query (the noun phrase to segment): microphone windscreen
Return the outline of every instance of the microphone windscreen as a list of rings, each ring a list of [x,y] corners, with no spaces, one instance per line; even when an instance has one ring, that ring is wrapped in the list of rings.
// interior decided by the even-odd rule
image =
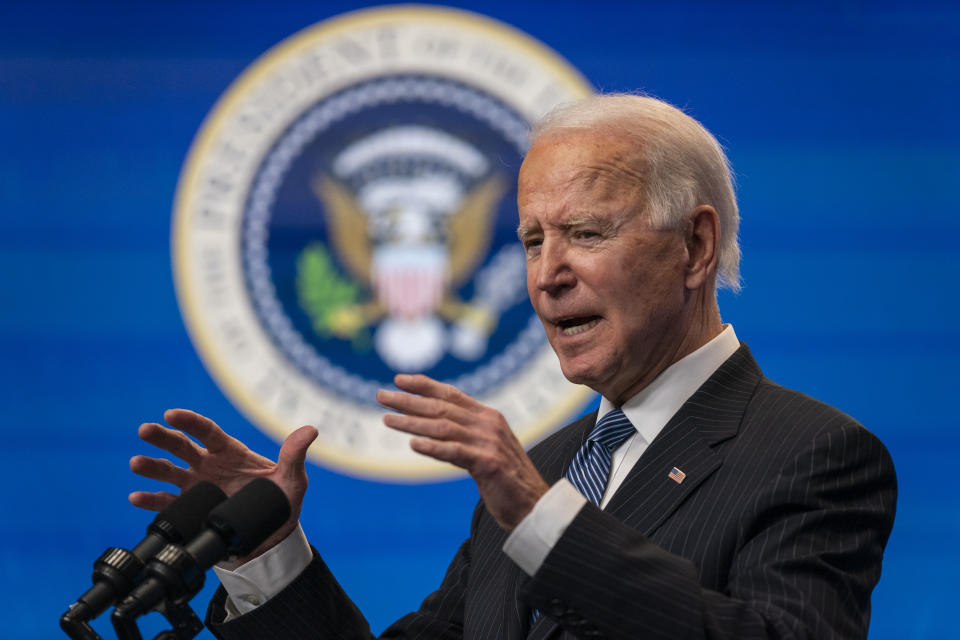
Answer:
[[[204,520],[214,507],[226,500],[227,496],[221,489],[211,482],[200,482],[183,493],[155,517],[151,527],[160,531],[168,541],[178,544],[183,544],[197,536],[202,529]]]
[[[230,555],[244,556],[250,553],[290,518],[290,505],[283,491],[273,482],[265,478],[257,478],[249,483],[225,502],[214,508],[207,520],[208,526],[227,536]]]

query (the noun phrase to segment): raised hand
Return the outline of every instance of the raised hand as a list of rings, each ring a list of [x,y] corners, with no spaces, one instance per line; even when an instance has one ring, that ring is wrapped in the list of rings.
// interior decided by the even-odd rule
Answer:
[[[284,491],[291,505],[291,519],[249,557],[254,557],[284,539],[296,526],[307,485],[307,477],[304,463],[307,450],[317,435],[316,429],[308,426],[302,427],[289,435],[282,445],[276,462],[252,451],[240,441],[228,435],[212,420],[189,410],[174,409],[164,412],[164,419],[173,429],[154,423],[143,423],[137,433],[144,441],[168,452],[186,463],[185,467],[178,466],[167,460],[139,455],[130,459],[130,467],[133,472],[144,477],[172,484],[182,491],[201,481],[209,481],[218,485],[229,497],[256,477],[265,477],[273,481]],[[137,491],[130,494],[129,499],[134,506],[156,511],[163,509],[176,497],[173,493],[163,491],[151,492]],[[189,438],[187,434],[200,442],[202,447]]]
[[[510,531],[528,514],[538,500],[549,488],[536,469],[502,415],[451,385],[441,383],[426,376],[401,374],[395,377],[395,383],[403,392],[380,390],[376,398],[383,405],[401,413],[384,415],[384,424],[391,428],[414,435],[410,447],[419,453],[465,468],[474,479],[488,511],[505,530]]]

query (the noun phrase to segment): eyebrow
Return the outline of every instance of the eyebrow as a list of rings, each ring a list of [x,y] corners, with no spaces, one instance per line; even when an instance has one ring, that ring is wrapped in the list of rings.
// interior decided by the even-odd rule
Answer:
[[[557,225],[560,229],[568,230],[573,228],[591,225],[608,226],[611,224],[611,220],[605,217],[598,216],[594,214],[580,214],[568,218],[564,220]]]
[[[516,232],[518,239],[521,241],[528,235],[533,231],[533,227],[526,225],[518,225]]]
[[[592,214],[580,214],[568,218],[553,226],[565,231],[576,228],[591,225],[598,225],[606,228],[611,226],[612,222],[610,219]],[[524,237],[536,230],[536,227],[521,224],[517,228],[517,236],[522,241]]]

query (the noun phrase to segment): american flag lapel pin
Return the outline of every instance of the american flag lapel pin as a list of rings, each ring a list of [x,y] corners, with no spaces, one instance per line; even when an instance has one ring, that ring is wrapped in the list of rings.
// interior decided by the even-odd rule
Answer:
[[[682,483],[686,476],[686,474],[682,471],[676,467],[673,467],[668,476],[678,484]]]

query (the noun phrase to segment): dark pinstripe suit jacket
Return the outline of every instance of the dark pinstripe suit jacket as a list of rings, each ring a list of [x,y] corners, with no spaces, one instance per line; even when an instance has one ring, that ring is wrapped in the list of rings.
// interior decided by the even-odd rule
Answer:
[[[764,638],[853,639],[867,636],[870,593],[880,576],[881,556],[895,516],[896,482],[891,460],[882,443],[849,417],[828,406],[765,379],[744,345],[688,400],[644,453],[604,512],[589,504],[578,514],[535,576],[529,578],[501,551],[506,535],[479,504],[473,519],[470,539],[459,549],[439,589],[425,599],[419,611],[407,615],[383,633],[385,638],[472,639],[574,638]],[[313,563],[281,594],[253,612],[223,625],[222,588],[212,601],[207,623],[218,637],[242,639],[370,638],[368,625],[317,555]],[[574,422],[534,448],[530,455],[549,484],[559,479],[595,422],[592,414]],[[532,606],[546,613],[531,631],[527,626]],[[687,473],[680,485],[667,476],[673,466]]]

